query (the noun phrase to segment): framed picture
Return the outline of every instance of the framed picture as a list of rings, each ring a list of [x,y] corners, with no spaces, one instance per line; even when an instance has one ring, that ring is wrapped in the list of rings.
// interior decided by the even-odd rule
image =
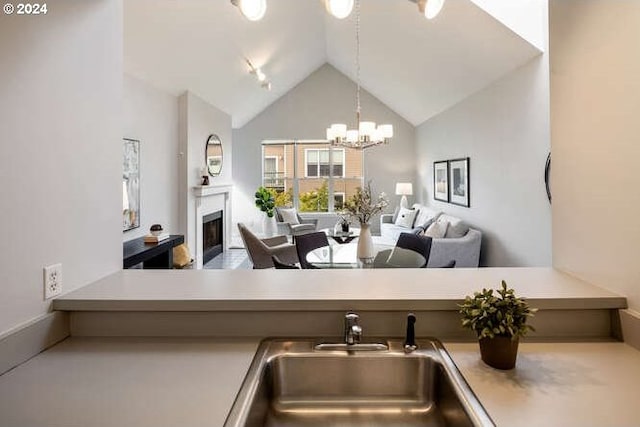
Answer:
[[[462,206],[469,207],[470,205],[470,195],[469,162],[469,157],[466,158],[450,160],[449,165],[450,198],[450,203]]]
[[[123,146],[123,231],[127,231],[136,228],[140,226],[140,141],[125,138]]]
[[[434,199],[445,202],[449,202],[449,182],[448,178],[449,174],[449,166],[448,161],[438,161],[434,163]]]

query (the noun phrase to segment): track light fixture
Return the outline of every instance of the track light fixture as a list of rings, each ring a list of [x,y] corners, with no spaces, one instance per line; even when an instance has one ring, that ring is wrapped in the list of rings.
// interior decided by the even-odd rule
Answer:
[[[265,0],[231,0],[232,4],[240,9],[241,13],[250,21],[256,21],[261,20],[264,16],[266,12],[267,5]]]
[[[354,4],[354,0],[324,0],[325,7],[328,13],[335,17],[339,19],[343,19],[349,16],[353,9]]]
[[[249,67],[249,73],[254,75],[260,84],[260,86],[268,91],[270,91],[272,87],[271,82],[267,80],[267,78],[263,71],[258,67],[254,66],[249,59],[245,58],[245,60]]]
[[[444,5],[445,0],[417,0],[417,3],[419,11],[422,14],[428,19],[433,19],[439,14],[442,9]]]

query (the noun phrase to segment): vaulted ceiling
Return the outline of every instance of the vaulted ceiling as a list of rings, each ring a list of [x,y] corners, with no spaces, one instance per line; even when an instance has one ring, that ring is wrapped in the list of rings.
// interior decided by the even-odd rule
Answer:
[[[124,63],[126,72],[174,95],[189,90],[231,115],[234,128],[241,127],[323,64],[327,62],[352,79],[356,79],[354,13],[346,20],[339,20],[327,14],[320,0],[268,0],[268,10],[263,20],[256,22],[247,21],[228,0],[126,0],[124,10]],[[363,87],[412,124],[417,125],[454,105],[540,54],[539,44],[510,22],[482,5],[492,0],[448,0],[439,16],[430,22],[419,15],[415,4],[405,0],[361,0],[361,81]],[[264,71],[272,84],[272,91],[265,91],[249,72],[245,57]],[[529,3],[541,0],[509,0]]]

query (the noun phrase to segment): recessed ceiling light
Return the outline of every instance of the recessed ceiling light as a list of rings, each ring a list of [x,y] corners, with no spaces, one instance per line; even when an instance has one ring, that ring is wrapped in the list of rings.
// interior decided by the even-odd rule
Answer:
[[[231,0],[231,3],[239,8],[241,12],[248,20],[253,21],[257,21],[263,18],[266,12],[267,5],[266,4],[266,0]]]
[[[339,19],[343,19],[349,16],[353,9],[354,4],[354,0],[325,0],[325,6],[328,12],[335,17]]]

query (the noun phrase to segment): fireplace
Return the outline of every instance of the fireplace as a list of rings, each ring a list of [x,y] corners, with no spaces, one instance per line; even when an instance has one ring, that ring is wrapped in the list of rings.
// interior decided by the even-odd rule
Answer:
[[[203,251],[203,264],[205,264],[223,251],[223,240],[224,236],[223,217],[223,211],[216,211],[203,217],[202,221],[203,221],[202,245]]]

